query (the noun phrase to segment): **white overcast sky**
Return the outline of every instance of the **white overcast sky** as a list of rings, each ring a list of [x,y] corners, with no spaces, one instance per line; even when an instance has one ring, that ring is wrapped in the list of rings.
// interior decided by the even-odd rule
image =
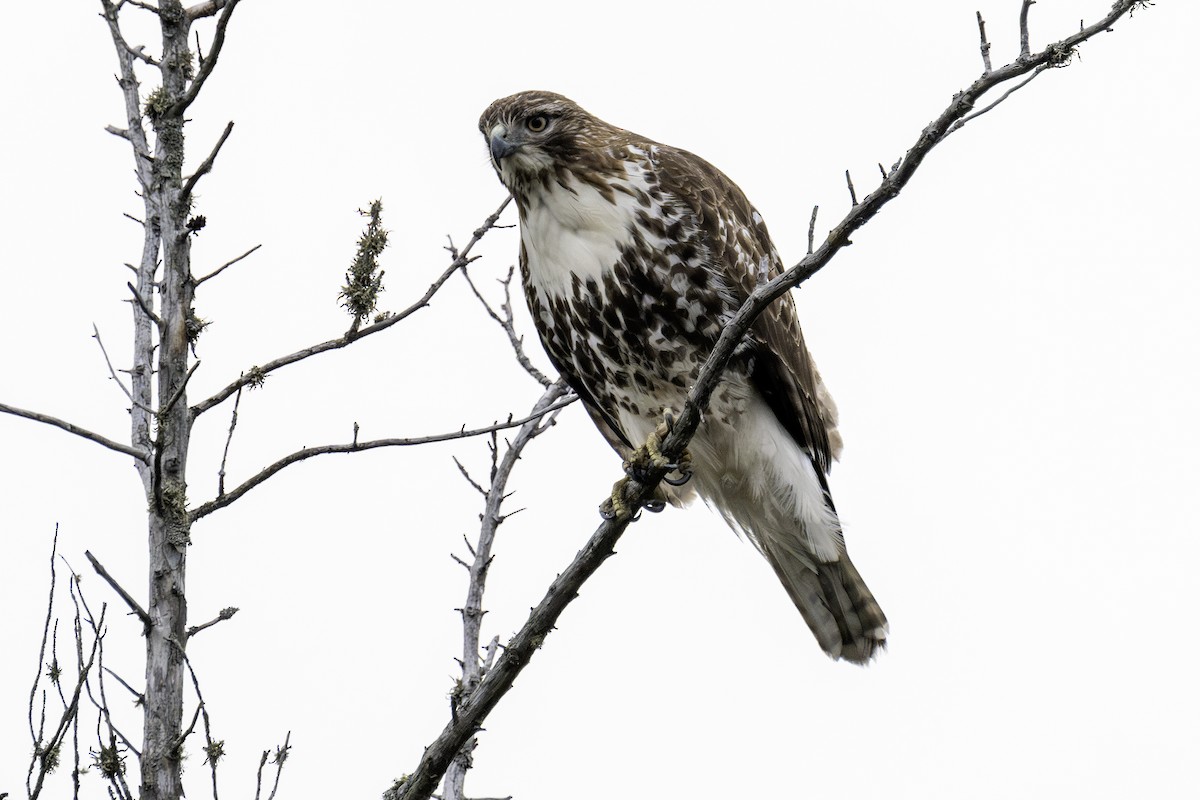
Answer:
[[[467,792],[532,800],[628,797],[1084,798],[1181,797],[1194,790],[1200,696],[1194,677],[1200,459],[1200,265],[1195,253],[1198,109],[1192,53],[1200,12],[1189,2],[1160,2],[1088,44],[1071,68],[1047,73],[937,148],[905,191],[797,296],[809,344],[841,408],[846,451],[832,478],[851,553],[892,621],[891,649],[866,670],[826,660],[763,560],[702,506],[648,518],[631,529],[486,725]],[[1018,0],[808,3],[290,3],[244,0],[215,74],[189,115],[189,165],[200,162],[228,119],[237,126],[197,200],[209,223],[193,248],[199,274],[261,242],[261,252],[198,291],[197,312],[213,323],[200,341],[192,399],[207,396],[252,365],[342,333],[348,322],[335,299],[362,223],[354,210],[382,196],[393,244],[385,256],[388,310],[407,306],[446,265],[446,234],[460,243],[502,199],[475,122],[491,99],[530,87],[561,91],[608,121],[701,154],[736,179],[763,214],[787,263],[800,258],[814,203],[822,232],[847,210],[846,168],[862,195],[981,67],[974,10],[984,11],[997,65],[1016,54]],[[319,459],[291,468],[195,527],[188,579],[192,623],[233,605],[242,612],[191,643],[217,736],[226,740],[222,797],[250,797],[258,754],[293,732],[282,797],[375,797],[412,766],[446,721],[466,575],[449,557],[474,528],[479,505],[450,459],[486,469],[483,440]],[[120,214],[140,215],[128,146],[102,129],[123,122],[112,48],[96,2],[23,2],[6,7],[0,77],[0,401],[56,415],[118,439],[128,436],[125,402],[91,337],[94,322],[119,366],[131,352],[126,262],[139,258],[140,229]],[[21,797],[30,744],[24,716],[42,619],[52,532],[94,604],[110,603],[109,664],[137,684],[143,667],[138,627],[82,556],[88,548],[139,597],[146,593],[144,498],[129,460],[55,429],[0,415],[0,789]],[[357,421],[365,438],[435,433],[525,412],[539,393],[458,278],[421,314],[358,346],[283,370],[244,398],[228,465],[231,483],[300,446],[347,441]],[[598,523],[595,507],[619,472],[618,462],[576,406],[530,450],[514,478],[511,507],[527,509],[503,527],[489,586],[485,634],[507,639]],[[212,498],[230,407],[226,403],[197,423],[188,478],[192,502]],[[1100,17],[1109,0],[1042,0],[1031,12],[1035,48]],[[489,288],[517,257],[514,229],[491,233],[473,270]],[[190,798],[207,796],[207,767],[194,739],[185,775]],[[124,728],[138,732],[139,716],[110,685]],[[148,28],[129,36],[158,50]]]

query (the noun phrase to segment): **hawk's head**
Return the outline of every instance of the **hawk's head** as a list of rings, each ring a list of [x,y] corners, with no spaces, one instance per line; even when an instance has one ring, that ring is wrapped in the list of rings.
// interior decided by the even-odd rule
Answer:
[[[531,184],[548,182],[559,170],[570,169],[596,152],[614,135],[622,132],[588,113],[566,97],[546,91],[527,91],[494,101],[480,117],[479,128],[488,144],[493,166],[504,185],[518,197]]]

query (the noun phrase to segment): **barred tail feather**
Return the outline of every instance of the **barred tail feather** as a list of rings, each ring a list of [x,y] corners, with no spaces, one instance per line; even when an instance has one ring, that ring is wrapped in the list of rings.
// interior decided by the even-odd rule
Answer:
[[[759,395],[737,383],[729,380],[714,397],[740,410],[736,426],[721,424],[721,417],[712,414],[691,443],[697,492],[735,528],[753,542],[766,558],[825,652],[833,658],[863,664],[885,645],[888,621],[847,555],[839,521],[823,476],[806,450],[797,444]]]
[[[815,563],[799,559],[786,548],[773,547],[769,541],[764,541],[763,552],[823,650],[832,658],[865,665],[880,649],[885,648],[888,625],[885,615],[851,561],[844,553],[835,563]]]

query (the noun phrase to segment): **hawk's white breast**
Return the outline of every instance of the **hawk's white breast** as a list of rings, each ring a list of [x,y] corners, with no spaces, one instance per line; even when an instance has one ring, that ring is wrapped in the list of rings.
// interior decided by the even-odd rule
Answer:
[[[611,183],[630,191],[615,190],[612,199],[567,171],[561,183],[551,182],[547,188],[531,193],[522,221],[521,236],[525,249],[530,282],[536,290],[549,295],[570,295],[574,275],[585,283],[592,278],[598,285],[616,263],[623,248],[631,242],[639,206],[634,196],[648,187],[638,163],[626,161],[626,178]]]

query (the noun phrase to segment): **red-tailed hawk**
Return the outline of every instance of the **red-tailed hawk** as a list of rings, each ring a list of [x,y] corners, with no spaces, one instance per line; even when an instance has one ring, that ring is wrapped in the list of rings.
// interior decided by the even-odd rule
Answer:
[[[762,218],[732,181],[702,158],[607,124],[560,95],[535,90],[496,100],[479,120],[497,174],[516,200],[520,217],[520,263],[526,297],[540,338],[554,366],[579,395],[600,431],[623,457],[648,439],[666,414],[680,408],[723,327],[752,290],[783,270]],[[734,357],[689,447],[696,491],[764,554],[827,655],[863,664],[885,643],[888,622],[847,555],[825,476],[841,448],[836,409],[804,345],[792,297],[785,294],[761,315]],[[673,503],[687,500],[689,489],[667,489]]]

